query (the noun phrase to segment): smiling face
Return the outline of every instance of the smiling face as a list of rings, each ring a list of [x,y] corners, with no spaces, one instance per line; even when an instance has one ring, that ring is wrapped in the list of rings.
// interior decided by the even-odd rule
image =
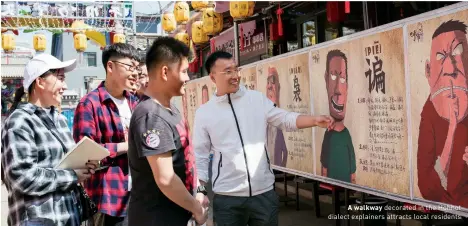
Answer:
[[[108,61],[107,66],[107,70],[110,76],[106,79],[112,80],[112,84],[115,84],[119,90],[136,90],[138,76],[141,71],[139,64],[136,60],[128,58],[116,58]]]
[[[229,93],[233,93],[238,92],[240,79],[239,70],[234,60],[235,59],[224,59],[220,58],[222,59],[217,59],[212,68],[210,74],[212,81],[216,84],[217,90],[217,95],[224,95]]]
[[[169,67],[166,67],[165,71],[167,78],[167,84],[170,88],[172,96],[181,96],[185,94],[185,85],[190,79],[188,75],[188,69],[189,65],[188,60],[186,57],[182,57],[179,62],[175,63],[169,65]]]
[[[58,69],[52,74],[50,74],[42,78],[40,77],[36,79],[36,84],[34,88],[38,90],[37,95],[42,97],[43,105],[46,106],[58,106],[62,101],[64,91],[67,89],[67,85],[65,82],[65,78],[64,69]]]
[[[330,115],[337,121],[342,121],[345,117],[347,97],[347,67],[346,62],[344,58],[340,56],[333,56],[329,61],[328,67],[327,71],[325,75],[326,84],[329,103],[329,107]]]
[[[430,61],[426,63],[426,76],[429,83],[431,95],[431,100],[438,114],[443,118],[450,119],[451,110],[454,111],[458,122],[464,119],[467,113],[468,103],[468,85],[467,81],[468,59],[468,46],[466,34],[462,31],[456,30],[441,33],[432,39],[431,52]],[[449,101],[454,106],[448,106]]]

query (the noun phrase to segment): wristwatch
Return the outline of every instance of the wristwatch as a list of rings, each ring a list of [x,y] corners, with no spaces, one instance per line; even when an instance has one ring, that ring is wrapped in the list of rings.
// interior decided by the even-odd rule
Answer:
[[[201,185],[197,187],[197,193],[201,193],[205,195],[206,197],[207,193],[207,190],[206,192],[205,186]]]

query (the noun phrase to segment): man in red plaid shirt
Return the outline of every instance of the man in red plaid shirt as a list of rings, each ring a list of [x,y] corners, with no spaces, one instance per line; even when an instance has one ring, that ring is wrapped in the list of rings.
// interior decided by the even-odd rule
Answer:
[[[73,129],[73,136],[77,142],[85,136],[89,137],[109,150],[110,156],[101,161],[102,170],[97,171],[86,184],[86,190],[99,209],[99,222],[94,221],[98,225],[123,225],[123,220],[127,213],[127,205],[129,198],[128,184],[130,179],[129,175],[127,155],[128,146],[127,137],[131,114],[137,103],[137,98],[127,91],[135,87],[140,70],[137,52],[133,46],[126,44],[118,43],[106,47],[103,51],[102,59],[106,74],[106,80],[100,84],[98,88],[85,95],[80,101],[75,111]]]

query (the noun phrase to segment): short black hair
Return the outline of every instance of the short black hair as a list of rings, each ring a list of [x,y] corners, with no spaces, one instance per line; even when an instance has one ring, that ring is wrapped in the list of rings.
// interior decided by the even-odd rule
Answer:
[[[433,35],[432,38],[433,39],[440,35],[441,34],[448,32],[456,31],[460,31],[464,33],[465,34],[467,34],[466,28],[467,30],[467,25],[460,21],[456,20],[450,20],[443,23],[435,30]]]
[[[139,61],[139,59],[137,51],[132,45],[124,43],[114,43],[114,44],[106,46],[103,51],[102,54],[102,62],[105,69],[107,72],[107,66],[106,66],[108,62],[111,58],[129,58],[134,60]]]
[[[209,75],[211,72],[212,67],[213,67],[218,59],[231,59],[233,58],[232,54],[229,53],[225,51],[215,51],[206,59],[205,64],[205,68],[207,71]]]
[[[345,61],[346,69],[346,73],[347,73],[348,66],[347,62],[347,58],[346,55],[340,50],[336,49],[328,52],[327,56],[326,67],[326,71],[328,75],[329,65],[333,57],[340,57]],[[346,81],[348,80],[348,74],[346,74]],[[328,79],[327,77],[326,79]]]
[[[208,89],[207,85],[203,85],[202,87],[202,91],[205,90],[209,91],[208,90]]]
[[[188,59],[191,54],[190,50],[188,46],[182,42],[175,39],[176,38],[165,36],[167,37],[161,37],[155,40],[149,49],[146,54],[146,64],[149,71],[153,69],[154,67],[163,63],[175,63],[180,62],[183,57]]]

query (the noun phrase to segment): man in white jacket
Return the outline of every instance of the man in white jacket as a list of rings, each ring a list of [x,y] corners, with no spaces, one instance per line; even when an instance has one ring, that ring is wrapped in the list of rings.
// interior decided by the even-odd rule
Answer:
[[[216,92],[210,100],[196,111],[194,123],[193,144],[200,183],[205,184],[208,180],[208,168],[210,151],[214,152],[212,170],[212,188],[215,195],[213,200],[214,220],[218,226],[222,225],[237,226],[274,226],[278,225],[278,196],[273,189],[275,179],[273,174],[265,145],[266,141],[266,129],[268,124],[289,131],[316,126],[332,128],[334,121],[330,116],[312,116],[286,111],[279,108],[263,94],[257,91],[247,90],[243,86],[239,86],[240,77],[238,68],[231,54],[220,51],[210,55],[205,64],[206,69],[217,88]]]

